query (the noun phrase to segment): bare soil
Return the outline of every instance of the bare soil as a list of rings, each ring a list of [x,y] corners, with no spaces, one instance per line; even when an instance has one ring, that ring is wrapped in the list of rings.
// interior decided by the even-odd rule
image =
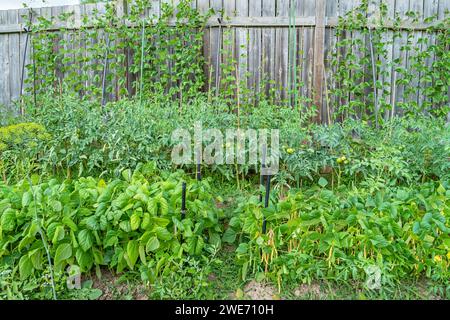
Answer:
[[[244,291],[244,298],[247,298],[253,300],[278,300],[279,298],[277,289],[271,285],[266,283],[258,282],[254,280],[252,280],[245,286]]]
[[[93,288],[100,289],[103,293],[98,300],[122,300],[126,299],[141,300],[149,300],[148,295],[148,288],[144,285],[134,285],[130,286],[124,281],[120,281],[120,277],[114,274],[108,270],[102,270],[101,278],[98,278],[95,273],[91,275],[91,279],[93,282]]]

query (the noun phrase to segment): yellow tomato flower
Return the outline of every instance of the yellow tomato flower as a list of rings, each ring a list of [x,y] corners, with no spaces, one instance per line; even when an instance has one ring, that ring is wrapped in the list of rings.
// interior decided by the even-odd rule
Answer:
[[[442,257],[440,255],[436,255],[434,258],[434,261],[437,262],[441,262],[442,261]]]

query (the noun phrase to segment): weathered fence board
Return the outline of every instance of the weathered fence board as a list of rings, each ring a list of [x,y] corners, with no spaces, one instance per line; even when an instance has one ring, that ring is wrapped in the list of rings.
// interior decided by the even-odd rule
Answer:
[[[270,90],[273,86],[270,82],[271,79],[274,79],[275,69],[275,47],[274,43],[275,39],[275,28],[262,28],[262,57],[263,71],[262,78],[266,84],[265,87],[266,92],[270,92]],[[262,0],[262,17],[274,17],[276,12],[276,0]]]
[[[259,91],[261,87],[267,92],[276,92],[277,99],[291,99],[287,88],[296,89],[299,100],[317,105],[321,120],[327,122],[335,105],[348,103],[351,96],[339,100],[327,94],[333,86],[333,70],[330,56],[336,50],[341,50],[341,57],[345,52],[343,48],[336,48],[337,39],[335,29],[339,19],[361,1],[346,0],[194,0],[191,5],[204,13],[212,7],[216,12],[208,21],[204,36],[205,75],[208,80],[205,89],[215,94],[222,77],[221,64],[229,62],[226,53],[230,53],[236,63],[237,74],[241,82],[247,80],[248,86]],[[383,41],[387,43],[385,55],[379,58],[382,62],[380,75],[376,75],[377,80],[391,85],[376,91],[378,97],[385,96],[383,103],[392,105],[392,113],[402,112],[397,105],[404,100],[404,85],[397,83],[400,75],[392,66],[392,61],[399,58],[404,68],[411,67],[414,50],[405,51],[400,49],[407,44],[408,34],[412,48],[418,45],[422,50],[435,43],[435,35],[424,30],[431,24],[424,22],[424,18],[437,14],[441,20],[450,6],[450,0],[370,0],[376,9],[381,1],[386,4],[389,18],[384,27],[392,29],[383,33]],[[0,11],[0,104],[11,106],[21,95],[22,66],[31,64],[32,47],[29,42],[24,56],[26,37],[25,27],[28,13],[28,9]],[[33,22],[40,15],[47,17],[56,16],[62,12],[75,12],[68,22],[55,20],[49,31],[57,31],[63,28],[69,30],[57,36],[64,41],[64,49],[78,48],[86,59],[95,54],[92,50],[94,43],[107,43],[107,34],[101,30],[89,30],[89,23],[85,28],[96,37],[87,37],[79,31],[84,14],[93,17],[94,11],[105,12],[105,4],[88,4],[83,5],[33,9]],[[69,68],[59,68],[58,78],[63,79],[65,69],[77,73],[87,89],[93,79],[102,78],[102,68],[87,67],[83,61],[76,61],[75,56],[67,56],[65,60]],[[126,47],[125,67],[126,87],[131,95],[134,91],[132,84],[137,78],[128,69],[134,58]],[[412,85],[419,88],[411,98],[421,104],[424,98],[420,93],[426,88],[420,81],[422,74],[414,74]],[[152,0],[153,7],[146,15],[158,18],[163,4],[173,0]],[[131,10],[130,1],[119,0],[116,13],[120,17]],[[357,31],[349,32],[344,36],[361,40],[364,45],[368,45],[368,38]],[[417,11],[421,17],[416,21],[405,18],[410,10]],[[107,99],[119,99],[121,94],[116,89]],[[393,18],[398,15],[403,19],[398,26],[394,26]],[[103,58],[89,61],[92,65],[103,65]],[[32,79],[29,70],[25,70],[24,79]],[[426,64],[431,65],[435,57],[427,57]],[[419,43],[419,38],[427,35],[427,42]],[[293,79],[297,79],[299,86],[292,86]],[[372,82],[371,75],[361,80]],[[292,10],[296,15],[292,21]],[[378,14],[374,8],[373,16]],[[223,8],[223,17],[219,14]],[[76,64],[76,69],[69,66]],[[116,84],[119,79],[112,79]]]

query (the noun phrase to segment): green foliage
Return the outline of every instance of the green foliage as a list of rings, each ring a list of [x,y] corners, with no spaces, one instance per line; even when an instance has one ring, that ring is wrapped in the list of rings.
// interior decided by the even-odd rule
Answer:
[[[449,32],[450,20],[450,16],[447,15],[444,20],[431,30],[437,32],[436,42],[433,44],[429,44],[428,51],[424,54],[416,54],[414,62],[415,62],[414,66],[424,74],[421,78],[421,82],[425,84],[425,89],[423,93],[425,96],[423,108],[429,112],[438,116],[445,116],[450,112],[449,105],[449,98],[448,89],[450,85],[450,54],[448,49],[450,46],[450,36]],[[424,68],[426,65],[426,60],[433,56],[435,57],[430,68]]]
[[[26,90],[30,95],[23,98],[25,116],[10,120],[3,116],[0,125],[16,124],[0,128],[0,289],[0,299],[52,299],[54,288],[62,298],[97,298],[102,293],[87,281],[82,290],[66,292],[66,266],[79,266],[84,274],[108,268],[151,285],[153,299],[227,297],[228,292],[212,293],[215,285],[222,289],[221,278],[213,285],[208,276],[213,272],[236,288],[249,279],[276,281],[279,287],[324,280],[336,284],[365,282],[374,266],[380,270],[382,288],[393,287],[406,279],[426,276],[441,296],[448,296],[450,246],[449,227],[450,129],[442,120],[448,112],[449,62],[448,17],[424,30],[419,38],[400,28],[401,19],[387,20],[387,6],[381,1],[378,16],[369,14],[374,7],[366,0],[340,20],[336,29],[338,41],[329,61],[333,76],[325,91],[329,116],[338,122],[327,126],[310,124],[316,111],[307,97],[295,97],[303,83],[297,83],[294,66],[289,74],[287,98],[281,102],[281,88],[261,74],[260,88],[248,90],[248,74],[241,74],[247,57],[230,50],[236,41],[231,28],[224,28],[217,86],[212,84],[213,69],[205,85],[203,46],[204,27],[212,11],[204,15],[191,8],[189,0],[181,0],[177,7],[164,3],[160,18],[142,15],[152,11],[150,0],[137,0],[125,16],[119,16],[114,2],[105,4],[105,12],[84,16],[80,30],[62,29],[58,33],[47,31],[55,20],[72,22],[72,12],[49,18],[40,17],[32,25],[32,64],[28,64]],[[263,208],[257,197],[244,196],[258,193],[259,166],[244,164],[202,166],[203,182],[192,181],[194,166],[175,166],[171,160],[173,130],[183,128],[192,132],[196,121],[201,121],[204,129],[280,129],[280,171],[274,176],[269,208]],[[218,184],[215,189],[224,195],[239,195],[238,208],[227,207],[227,224],[220,222],[224,215],[214,201],[230,203],[212,195],[211,180]],[[237,246],[235,257],[229,253],[226,267],[216,258],[223,243]],[[181,181],[188,181],[187,217],[181,221]],[[395,72],[398,97],[390,90],[391,72]],[[393,58],[387,48],[395,42],[401,56]],[[103,82],[107,101],[119,101],[101,104]],[[410,21],[419,22],[418,15],[409,11]],[[267,233],[262,233],[262,219],[267,219]],[[394,29],[386,29],[386,22],[394,22]],[[431,32],[436,35],[434,43],[429,40]],[[406,68],[401,57],[408,56]]]
[[[142,104],[132,100],[123,100],[103,106],[95,102],[81,101],[76,97],[69,95],[60,98],[48,93],[39,108],[28,108],[26,119],[32,119],[42,124],[51,135],[51,139],[40,145],[37,163],[44,175],[57,173],[68,177],[77,176],[106,174],[116,176],[125,168],[133,168],[140,162],[155,161],[161,169],[173,168],[171,161],[172,142],[171,135],[174,129],[184,128],[192,132],[195,121],[201,121],[204,129],[219,128],[224,134],[226,129],[236,127],[238,117],[241,129],[251,128],[281,129],[283,141],[297,141],[306,133],[297,130],[306,122],[305,118],[298,118],[295,110],[285,107],[276,109],[277,115],[273,117],[274,107],[264,104],[257,108],[243,110],[241,114],[229,113],[227,102],[217,101],[212,104],[207,102],[205,97],[199,97],[189,104],[189,108],[178,111],[178,101],[162,104],[158,102],[148,101]],[[224,165],[212,165],[211,170],[230,180],[234,175],[235,169]],[[256,171],[249,165],[239,166],[239,175],[243,174],[247,175],[251,170]],[[16,180],[24,177],[12,176]]]
[[[42,141],[47,140],[50,138],[48,134],[43,126],[36,123],[20,123],[18,124],[12,125],[4,127],[0,127],[0,152],[12,149],[18,149],[22,148],[27,149],[36,147],[38,141]]]
[[[40,123],[52,137],[38,143],[38,147],[17,154],[14,163],[32,161],[25,169],[6,171],[7,179],[22,180],[26,168],[39,168],[40,174],[49,175],[57,173],[66,177],[92,175],[118,176],[124,168],[133,168],[140,162],[155,161],[160,169],[170,170],[176,167],[170,162],[173,143],[170,136],[174,129],[185,128],[192,133],[195,121],[201,121],[204,129],[217,128],[223,132],[239,123],[241,129],[253,128],[280,129],[280,173],[275,177],[278,185],[293,185],[299,187],[310,183],[324,174],[333,188],[341,183],[351,181],[355,183],[365,180],[370,184],[376,181],[391,185],[444,178],[449,172],[448,157],[449,153],[450,129],[442,120],[430,117],[393,119],[384,123],[379,130],[359,121],[347,120],[340,124],[325,126],[308,124],[308,118],[300,117],[295,109],[284,107],[275,108],[262,102],[258,108],[242,110],[240,114],[226,112],[229,107],[226,102],[215,101],[213,106],[201,97],[190,103],[189,108],[178,111],[178,101],[162,105],[155,102],[139,103],[135,101],[124,100],[104,106],[87,101],[80,102],[76,97],[53,98],[50,93],[39,108],[27,110],[28,117],[24,121],[35,121]],[[252,181],[259,169],[253,165],[244,164],[239,166],[215,165],[204,167],[207,171],[223,180],[231,180],[237,176],[242,180]],[[347,160],[341,163],[336,160],[345,155]],[[195,169],[185,165],[184,170]]]
[[[22,176],[28,171],[29,162],[34,162],[36,156],[39,152],[40,145],[49,141],[51,137],[42,125],[32,122],[28,123],[20,123],[11,125],[4,127],[0,127],[0,178],[6,181],[9,175]]]
[[[381,271],[381,286],[393,285],[406,278],[418,278],[423,275],[437,282],[445,285],[449,276],[450,258],[449,218],[450,218],[449,186],[448,181],[439,183],[426,183],[417,188],[393,188],[385,187],[375,192],[362,188],[344,189],[339,192],[334,192],[321,186],[290,193],[286,199],[273,203],[265,210],[255,197],[240,205],[230,223],[230,227],[241,233],[241,241],[236,251],[237,262],[242,265],[241,274],[243,280],[253,275],[277,281],[280,288],[284,282],[310,282],[314,280],[330,280],[343,283],[354,280],[363,282],[367,280],[366,269],[370,266],[377,266]],[[267,233],[263,234],[261,230],[263,217],[267,220]]]
[[[448,178],[449,167],[448,163],[450,134],[449,128],[443,122],[436,119],[424,117],[420,119],[394,119],[385,123],[380,130],[369,126],[363,122],[348,120],[342,123],[329,126],[313,126],[309,131],[299,132],[295,135],[291,134],[282,142],[290,141],[281,154],[282,169],[286,171],[291,175],[287,179],[288,184],[299,187],[318,178],[322,175],[327,176],[332,188],[338,187],[342,182],[363,183],[373,189],[377,189],[377,184],[387,185],[412,184],[429,180]],[[341,157],[346,157],[342,162]]]
[[[204,86],[204,59],[202,54],[203,38],[203,28],[210,13],[203,15],[191,7],[189,0],[181,0],[176,7],[168,3],[164,3],[161,8],[161,17],[151,16],[143,18],[144,12],[152,12],[152,0],[138,0],[130,8],[130,12],[119,17],[115,2],[106,2],[104,12],[100,12],[96,9],[89,15],[83,15],[81,28],[76,32],[63,27],[58,33],[47,31],[56,20],[70,24],[74,18],[73,12],[66,12],[56,17],[40,17],[32,23],[28,22],[33,34],[31,44],[33,48],[32,63],[27,65],[28,74],[33,75],[27,78],[26,87],[29,93],[36,94],[39,102],[42,94],[49,90],[57,92],[68,91],[87,99],[100,101],[103,94],[102,86],[105,81],[105,92],[107,100],[119,100],[143,89],[143,95],[148,98],[156,93],[165,94],[167,99],[178,98],[181,103],[195,97]]]
[[[399,114],[406,114],[414,117],[421,113],[430,113],[444,118],[448,114],[449,59],[448,50],[449,42],[448,27],[450,19],[448,13],[436,24],[437,16],[425,17],[425,23],[431,24],[423,34],[402,30],[399,25],[405,21],[416,23],[421,22],[419,13],[409,11],[403,19],[397,15],[391,19],[385,2],[381,1],[379,6],[375,6],[368,0],[362,0],[361,4],[339,19],[336,34],[337,38],[336,49],[331,53],[330,66],[333,75],[330,87],[331,107],[334,119],[341,120],[351,117],[366,120],[382,122]],[[400,51],[392,53],[387,49],[395,45]],[[387,24],[393,24],[393,31],[388,28]],[[432,39],[431,34],[436,34],[435,42]],[[377,76],[374,82],[373,73]],[[379,14],[373,14],[374,9]]]
[[[155,283],[152,289],[151,297],[155,299],[169,299],[173,300],[190,299],[208,299],[212,293],[213,289],[213,284],[208,280],[214,266],[222,266],[221,261],[214,256],[218,253],[212,248],[207,256],[197,257],[190,257],[180,260],[169,258],[172,264],[171,269],[167,268],[168,272]]]
[[[181,203],[181,183],[183,179],[183,173],[157,175],[154,164],[140,165],[136,171],[123,171],[123,179],[114,179],[108,183],[91,177],[60,181],[53,179],[42,183],[31,185],[29,181],[23,181],[14,186],[0,185],[0,264],[8,260],[8,264],[18,271],[21,280],[44,272],[48,267],[53,268],[57,277],[62,276],[67,265],[78,265],[83,272],[87,272],[94,268],[106,267],[113,268],[119,273],[125,270],[139,270],[143,279],[153,283],[164,271],[166,267],[186,256],[200,256],[210,247],[220,248],[221,227],[218,223],[221,212],[215,208],[208,180],[200,182],[188,181],[187,202],[187,214],[184,220],[180,219]],[[51,260],[50,267],[45,257],[44,237],[48,243]]]

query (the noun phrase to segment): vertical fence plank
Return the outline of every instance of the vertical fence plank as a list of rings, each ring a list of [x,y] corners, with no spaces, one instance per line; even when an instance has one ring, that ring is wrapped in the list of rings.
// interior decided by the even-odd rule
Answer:
[[[48,72],[47,70],[43,70],[43,68],[42,67],[47,63],[45,62],[36,60],[34,63],[36,64],[36,84],[37,88],[42,89],[41,80],[44,77],[50,76],[48,75],[42,73],[44,72]],[[52,8],[50,7],[44,7],[40,9],[40,17],[48,21],[52,21],[52,11],[51,13]],[[51,88],[55,90],[55,87]],[[35,91],[39,92],[38,90]]]
[[[249,48],[248,39],[248,28],[236,28],[236,52],[239,70],[238,71],[241,84],[246,82],[247,77]],[[249,17],[249,0],[236,0],[236,16],[241,17]]]
[[[216,94],[220,94],[221,73],[220,66],[222,62],[222,57],[221,53],[222,49],[222,40],[223,28],[212,28],[210,36],[211,50],[211,65],[214,82],[213,80],[213,86]],[[214,18],[218,20],[221,16],[221,11],[223,8],[221,0],[217,0],[213,1],[210,1],[210,6],[215,12]]]
[[[354,84],[358,86],[367,80],[365,77],[368,73],[368,65],[365,63],[361,63],[364,56],[364,49],[368,49],[368,42],[365,38],[362,31],[358,30],[353,30],[349,33],[349,37],[357,44],[348,49],[356,56],[356,63],[360,64],[360,68],[364,71],[363,72],[362,76],[358,78],[355,70],[351,70],[350,76]],[[365,92],[360,96],[356,96],[356,94],[350,91],[349,98],[349,103],[357,101],[362,101],[362,105],[354,108],[353,110],[357,117],[361,119],[366,108],[365,97],[369,90],[365,87]],[[361,4],[361,0],[352,0],[348,5],[348,10],[352,12],[354,18],[359,12],[358,8]]]
[[[339,0],[339,5],[338,9],[340,17],[345,17],[350,14],[350,12],[354,7],[353,0]],[[349,105],[353,97],[348,91],[346,95],[341,97],[340,105]],[[354,48],[343,47],[338,49],[340,52],[340,58],[345,61],[345,57],[350,51],[355,49]],[[342,38],[337,40],[340,41],[345,39],[349,39],[353,38],[353,31],[344,31]],[[341,90],[345,83],[340,83]],[[340,63],[342,62],[340,59]]]
[[[56,81],[55,85],[55,89],[59,91],[61,90],[62,80],[64,76],[62,72],[62,62],[59,58],[55,62],[56,66],[55,77]],[[59,30],[54,32],[55,38],[53,41],[53,51],[55,54],[59,54],[61,49],[60,44],[62,42],[65,32]],[[62,6],[50,7],[50,16],[54,23],[61,24],[62,22],[59,16],[64,11]]]
[[[87,59],[88,54],[87,49],[88,36],[88,32],[84,29],[80,29],[77,33],[77,42],[78,50],[76,54],[76,59],[78,59],[77,64],[79,67],[78,75],[79,73],[80,78],[78,82],[80,86],[80,91],[79,91],[81,98],[85,95],[87,90],[86,86],[87,82],[86,80],[87,76],[87,72],[86,71],[88,66]],[[76,18],[78,14],[81,19],[84,19],[86,15],[86,5],[79,5],[79,13],[76,9],[75,14]]]
[[[391,104],[390,118],[395,117],[397,110],[398,92],[398,88],[397,84],[399,76],[396,65],[400,58],[400,45],[399,38],[401,37],[401,33],[397,30],[394,30],[393,33],[392,56],[393,66],[392,65],[391,86],[391,95],[390,106]],[[397,2],[398,0],[394,0],[394,5],[393,3],[394,8],[393,13],[394,11],[394,18],[397,18],[398,14],[397,11]]]
[[[205,61],[204,68],[204,73],[206,77],[205,90],[210,96],[212,85],[212,71],[211,67],[212,59],[211,57],[210,28],[205,28],[203,38],[203,53]],[[209,0],[197,0],[197,9],[201,12],[199,13],[205,14],[209,9]]]
[[[359,79],[357,79],[357,84],[366,83],[366,85],[362,94],[358,99],[362,104],[359,111],[359,119],[362,119],[374,112],[375,105],[373,96],[374,92],[373,85],[374,87],[371,55],[370,38],[369,33],[357,30],[353,35],[354,39],[356,39],[361,43],[357,48],[356,53],[360,62],[364,57],[368,58],[367,63],[362,63],[363,76]],[[373,13],[374,9],[374,0],[369,1],[367,11],[363,12],[361,7],[363,0],[356,0],[354,3],[354,8],[361,8],[361,10],[357,10],[368,19]],[[370,108],[371,104],[373,108]]]
[[[249,56],[249,68],[250,76],[248,84],[250,89],[254,90],[256,98],[254,102],[256,105],[259,94],[260,87],[261,67],[261,38],[262,34],[260,28],[251,28],[249,31],[249,52],[252,52]],[[249,17],[260,17],[262,14],[262,1],[249,1]]]
[[[289,33],[287,28],[278,28],[276,31],[276,54],[275,69],[276,73],[275,76],[277,86],[277,90],[279,93],[279,99],[282,104],[284,104],[287,97],[288,75],[288,63],[289,41],[288,37]],[[278,0],[277,5],[277,11],[276,13],[277,17],[285,17],[285,18],[289,16],[289,0]]]
[[[388,121],[390,114],[390,109],[388,109],[391,99],[392,89],[392,85],[393,53],[393,40],[394,34],[391,30],[387,30],[382,33],[381,40],[384,43],[385,55],[380,57],[379,58],[381,62],[379,79],[382,84],[382,89],[378,90],[378,94],[379,102],[380,106],[384,106],[384,119]],[[395,0],[380,0],[380,5],[384,4],[386,6],[387,16],[384,18],[388,21],[393,21],[395,17],[394,15],[395,11]]]
[[[288,42],[288,88],[286,88],[288,91],[288,102],[290,106],[296,107],[298,104],[298,94],[297,90],[298,88],[299,78],[297,75],[299,69],[299,52],[302,50],[299,50],[300,41],[299,36],[299,29],[296,24],[298,15],[301,10],[299,1],[290,0],[289,7],[289,19]]]
[[[406,68],[407,62],[407,52],[406,47],[408,39],[408,31],[400,31],[398,39],[394,43],[394,59],[398,59],[401,68]],[[397,82],[396,87],[396,92],[394,104],[394,115],[399,114],[403,114],[403,110],[399,107],[399,103],[405,102],[404,91],[405,86],[401,82]],[[402,20],[406,20],[406,14],[409,10],[409,1],[401,0],[396,0],[396,13],[400,16]],[[402,75],[397,72],[397,81],[402,79]]]
[[[324,72],[325,76],[324,81],[324,101],[322,105],[323,122],[327,123],[331,123],[332,120],[333,108],[336,102],[334,98],[329,93],[333,88],[331,87],[333,82],[332,81],[333,69],[331,65],[332,54],[336,52],[336,33],[334,28],[327,28],[325,31],[325,50],[324,54],[325,60],[325,68]],[[327,21],[331,18],[337,18],[337,1],[333,0],[327,0],[326,3],[325,18]]]
[[[424,2],[424,19],[432,17],[436,17],[437,19],[439,4],[439,0],[430,0]],[[436,40],[435,33],[427,32],[425,36],[427,37],[427,41],[422,44],[422,51],[428,51],[430,47],[434,45]],[[419,100],[418,102],[421,107],[424,102],[429,101],[422,95],[430,84],[427,84],[421,81],[420,87],[422,91],[422,94],[419,95]],[[425,60],[425,65],[430,68],[434,59],[434,55],[430,54]]]
[[[5,71],[0,72],[0,107],[4,107],[9,106],[10,102],[10,77],[9,79],[10,71],[9,38],[9,34],[2,34],[0,37],[0,64]],[[0,25],[4,25],[8,24],[8,11],[0,11]]]
[[[261,75],[261,79],[265,82],[265,86],[266,94],[270,94],[270,91],[272,87],[271,80],[275,79],[274,78],[275,70],[275,48],[274,44],[275,40],[275,28],[262,28],[262,54],[261,52],[263,68]],[[275,9],[276,5],[276,0],[262,0],[262,16],[267,17],[274,17],[276,13]]]
[[[20,65],[21,67],[20,33],[9,34],[9,50],[10,72],[9,82],[10,84],[10,100],[6,104],[10,103],[12,104],[19,99],[20,93],[20,84],[21,72]],[[7,10],[8,20],[7,18],[8,24],[18,24],[19,20],[19,10]]]
[[[313,82],[314,60],[314,39],[315,27],[305,27],[303,32],[304,36],[304,51],[305,57],[304,59],[305,63],[304,67],[305,95],[309,101],[308,105],[310,106],[313,101],[313,95],[314,97],[313,88]],[[316,4],[314,0],[304,0],[304,7],[303,11],[305,16],[315,16],[316,8]]]
[[[222,57],[222,65],[226,66],[230,65],[231,68],[229,69],[232,74],[223,74],[222,77],[224,78],[229,76],[234,78],[236,73],[232,70],[235,66],[234,57],[235,44],[234,46],[235,40],[235,29],[229,26],[222,29],[223,37],[222,35],[223,41],[223,51],[221,55]],[[224,14],[224,19],[225,21],[230,18],[235,16],[236,10],[236,0],[229,0],[224,2],[224,8],[223,6]],[[224,85],[228,86],[232,84],[227,82]]]
[[[419,96],[421,95],[420,88],[420,73],[415,69],[413,65],[413,61],[414,61],[412,57],[420,54],[422,47],[419,40],[422,36],[422,31],[417,30],[410,32],[411,36],[410,37],[411,41],[410,44],[412,48],[410,51],[410,59],[408,59],[407,70],[412,73],[413,76],[411,81],[410,86],[415,89],[409,98],[408,96],[407,99],[413,102],[419,103]],[[418,21],[423,21],[424,5],[423,0],[410,0],[410,11],[414,12],[417,16]]]
[[[325,0],[318,0],[316,3],[316,22],[314,44],[314,104],[318,110],[316,122],[321,122],[322,120],[323,91],[324,69],[324,52],[325,30]]]

